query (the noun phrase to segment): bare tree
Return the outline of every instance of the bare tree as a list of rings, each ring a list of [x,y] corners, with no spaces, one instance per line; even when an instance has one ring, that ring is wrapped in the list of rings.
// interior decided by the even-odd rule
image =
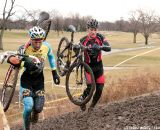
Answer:
[[[63,31],[63,17],[59,16],[55,17],[54,21],[53,19],[55,30],[56,32],[57,30],[57,34],[59,37],[59,32],[62,31]]]
[[[118,19],[115,23],[116,27],[117,32],[118,31],[122,31],[125,26],[125,24],[122,16],[119,21]]]
[[[78,31],[86,31],[86,27],[88,20],[92,18],[92,16],[85,16],[83,17],[82,17],[79,24],[80,24],[80,30]]]
[[[156,26],[156,22],[155,18],[154,11],[149,11],[149,12],[141,10],[138,10],[140,17],[141,31],[141,32],[145,39],[145,45],[148,45],[148,39],[151,34],[155,31]]]
[[[6,23],[10,16],[11,16],[16,12],[13,12],[14,4],[15,4],[15,0],[10,0],[11,3],[9,8],[7,12],[6,9],[8,3],[8,0],[5,0],[5,2],[3,10],[3,14],[2,23],[1,22],[2,26],[1,24],[2,29],[1,27],[0,31],[1,29],[0,34],[0,50],[3,50],[3,43],[2,42],[4,31],[6,27]]]
[[[55,31],[57,31],[57,35],[59,36],[59,32],[63,30],[63,26],[64,22],[62,15],[56,10],[52,10],[50,13],[51,19],[52,19]]]
[[[30,26],[36,26],[39,15],[40,14],[41,10],[29,10],[27,13],[28,17],[31,19],[31,23],[32,25]]]
[[[100,22],[100,24],[99,29],[105,31],[103,30],[111,31],[116,30],[115,24],[114,23],[105,21],[106,22]]]
[[[63,30],[66,31],[68,30],[68,27],[71,23],[72,25],[72,19],[68,17],[66,18],[64,18]]]
[[[73,22],[72,24],[76,27],[77,32],[78,31],[80,30],[80,23],[81,21],[80,14],[78,13],[74,14],[73,13],[71,17]]]
[[[27,25],[29,22],[27,21],[28,19],[28,13],[25,9],[25,12],[21,10],[20,9],[21,14],[15,15],[16,16],[16,20],[12,21],[11,24],[11,30],[12,28],[15,29],[25,29]]]
[[[156,18],[157,26],[155,30],[159,36],[160,39],[160,16],[157,16]]]
[[[131,14],[131,16],[129,20],[130,22],[130,30],[133,34],[133,43],[136,43],[136,37],[139,31],[139,28],[140,16],[137,10],[136,11],[132,11]]]

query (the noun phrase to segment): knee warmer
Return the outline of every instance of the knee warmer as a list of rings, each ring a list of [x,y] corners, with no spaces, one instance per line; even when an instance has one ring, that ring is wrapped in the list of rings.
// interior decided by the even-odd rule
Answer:
[[[43,110],[44,102],[45,102],[44,91],[42,91],[40,90],[36,92],[36,97],[34,99],[34,112],[35,110],[38,114],[39,113]]]
[[[28,97],[32,96],[31,95],[31,91],[29,89],[25,89],[22,94],[23,96],[23,98]]]

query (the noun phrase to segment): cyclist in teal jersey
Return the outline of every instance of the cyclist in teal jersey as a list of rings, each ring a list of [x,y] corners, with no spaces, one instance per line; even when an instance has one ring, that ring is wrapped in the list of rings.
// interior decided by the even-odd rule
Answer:
[[[26,56],[23,60],[22,58],[21,66],[25,68],[25,69],[21,76],[20,83],[20,93],[23,98],[24,110],[23,114],[24,126],[24,130],[30,130],[30,122],[37,122],[39,113],[43,110],[43,108],[45,101],[44,92],[45,94],[44,85],[44,73],[43,75],[44,63],[47,58],[48,58],[52,72],[53,79],[55,84],[59,84],[60,83],[60,79],[57,73],[56,68],[55,62],[55,58],[53,54],[52,49],[49,43],[43,40],[45,36],[45,31],[41,28],[37,26],[35,26],[29,30],[30,40],[27,44],[22,46],[19,48],[19,52],[27,55],[31,55],[35,56],[40,60],[40,64],[36,65],[34,62],[34,59],[27,57]]]

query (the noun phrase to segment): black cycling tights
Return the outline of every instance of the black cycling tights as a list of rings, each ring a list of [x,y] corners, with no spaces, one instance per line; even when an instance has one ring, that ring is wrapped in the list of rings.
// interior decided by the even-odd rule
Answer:
[[[93,97],[93,99],[90,107],[94,107],[96,105],[100,98],[101,97],[104,85],[103,83],[96,83],[96,91]]]
[[[90,107],[94,107],[96,105],[100,98],[101,97],[104,85],[104,83],[96,83],[96,91],[93,97],[93,99]],[[91,87],[89,84],[86,89],[84,91],[82,96],[84,97],[82,98],[86,98],[89,93],[89,92],[91,88]]]

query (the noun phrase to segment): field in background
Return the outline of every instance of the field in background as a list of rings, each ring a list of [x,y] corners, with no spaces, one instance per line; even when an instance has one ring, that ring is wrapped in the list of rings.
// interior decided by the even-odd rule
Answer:
[[[137,43],[135,44],[132,43],[133,39],[133,34],[131,33],[120,32],[116,32],[112,31],[114,32],[100,32],[104,35],[105,35],[109,43],[111,43],[113,49],[114,48],[131,48],[135,47],[144,46],[144,39],[142,35],[140,34],[137,35]],[[3,42],[4,42],[4,49],[7,50],[16,50],[16,48],[23,43],[27,42],[29,38],[27,30],[26,31],[18,30],[14,30],[10,31],[5,31]],[[51,43],[52,46],[54,46],[53,49],[56,50],[56,48],[61,37],[65,36],[69,38],[70,40],[70,33],[68,32],[60,32],[59,37],[55,31],[50,31],[49,35],[48,36],[47,41]],[[152,34],[150,38],[149,39],[149,44],[152,45],[160,45],[159,41],[160,41],[159,35],[157,34]],[[78,32],[76,33],[75,34],[75,42],[79,42],[79,39],[86,35],[86,32]]]
[[[159,90],[160,86],[160,71],[159,67],[160,63],[160,50],[149,53],[145,55],[136,58],[123,64],[119,67],[113,70],[109,70],[105,71],[106,82],[105,86],[101,100],[103,103],[117,101],[117,100],[127,98],[133,96],[140,95],[144,93],[147,93],[152,91]],[[138,33],[137,40],[137,44],[132,43],[133,37],[133,33],[117,32],[102,32],[107,38],[113,49],[139,48],[144,46],[144,39],[142,35]],[[154,49],[156,47],[160,47],[160,39],[157,34],[153,34],[149,40],[149,46],[153,46],[154,48],[146,48],[138,50],[114,53],[113,54],[105,55],[103,57],[104,67],[112,67],[117,64],[129,58],[141,53]],[[5,51],[10,50],[17,50],[18,46],[22,44],[27,42],[29,38],[27,32],[28,31],[20,31],[14,30],[12,31],[6,31],[3,39]],[[52,81],[52,76],[50,71],[48,62],[46,62],[45,76],[46,86],[46,92],[47,102],[52,100],[66,97],[66,93],[64,88],[62,87],[55,86]],[[66,101],[59,101],[55,103],[46,104],[46,107],[51,107],[54,111],[59,114],[64,113],[64,109],[70,107],[69,111],[73,110],[75,107],[74,105],[69,103]],[[46,41],[50,42],[53,49],[54,54],[56,54],[57,47],[61,37],[65,36],[70,38],[70,33],[62,32],[58,37],[56,32],[51,31]],[[2,83],[6,72],[8,67],[7,63],[0,66],[0,83]],[[10,109],[7,114],[8,116],[22,111],[22,106],[20,109],[16,106],[14,109]],[[87,34],[83,32],[75,33],[75,42],[78,42],[80,38]],[[9,121],[14,121],[16,117],[17,121],[21,116],[21,114],[18,116],[8,117]],[[46,117],[52,115],[49,110],[44,112]],[[60,84],[64,85],[65,79],[63,77]],[[18,87],[17,89],[17,95],[15,96],[15,100],[18,100]]]
[[[160,69],[156,69],[160,66],[159,65],[157,66],[152,66],[136,69],[137,68],[132,69],[124,70],[126,69],[120,70],[113,70],[112,72],[108,72],[105,76],[107,77],[107,82],[104,89],[103,95],[101,101],[104,103],[112,102],[124,99],[135,96],[138,96],[147,93],[160,90]]]

